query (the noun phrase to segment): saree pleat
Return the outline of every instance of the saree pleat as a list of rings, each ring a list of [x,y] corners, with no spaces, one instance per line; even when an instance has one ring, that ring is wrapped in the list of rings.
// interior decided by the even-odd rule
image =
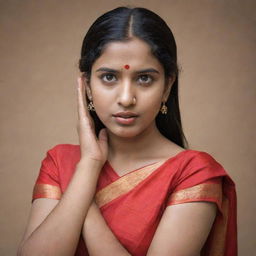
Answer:
[[[233,182],[230,177],[226,176],[223,181],[223,194],[221,208],[217,215],[211,231],[203,249],[201,253],[202,256],[237,256],[237,227],[236,222],[237,218],[236,211],[237,206],[236,203],[236,195],[235,186]]]
[[[222,216],[218,215],[213,226],[211,234],[212,238],[211,239],[211,247],[210,244],[207,250],[207,254],[210,256],[219,256],[224,255],[225,251],[225,242],[227,230],[228,216],[229,200],[225,197],[224,197],[222,202],[222,206],[221,208],[222,212]]]

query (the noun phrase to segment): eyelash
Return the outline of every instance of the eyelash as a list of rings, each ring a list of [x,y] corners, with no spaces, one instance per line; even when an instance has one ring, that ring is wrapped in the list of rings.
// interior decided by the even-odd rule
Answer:
[[[114,74],[110,73],[104,73],[106,74],[102,74],[100,77],[100,79],[104,82],[109,83],[113,82],[111,81],[104,80],[105,77],[110,76],[116,76]]]
[[[106,78],[108,76],[112,76],[112,78],[115,77],[115,74],[109,73],[105,73],[101,75],[100,78],[104,83],[113,83],[117,81],[116,78],[113,82],[113,80],[109,81],[103,79]],[[154,77],[150,76],[152,75],[146,74],[142,74],[144,75],[139,75],[139,78],[147,76],[145,77],[149,78],[150,81],[148,82],[139,82],[139,84],[145,85],[149,85],[154,81]]]
[[[154,80],[155,79],[151,76],[147,74],[143,74],[145,75],[140,75],[140,78],[144,76],[146,76],[149,80],[150,78],[150,81],[145,83],[146,84],[151,84]],[[140,83],[143,84],[144,84],[144,82]]]

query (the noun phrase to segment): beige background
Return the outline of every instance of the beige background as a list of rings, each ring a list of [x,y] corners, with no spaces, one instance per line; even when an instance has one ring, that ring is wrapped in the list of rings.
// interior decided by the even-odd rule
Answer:
[[[0,255],[15,255],[17,245],[23,233],[28,216],[33,185],[38,174],[40,164],[47,150],[58,143],[77,143],[76,120],[75,82],[78,71],[77,65],[82,39],[90,24],[103,12],[123,4],[135,4],[149,8],[161,15],[172,28],[177,41],[179,61],[182,71],[180,78],[180,97],[182,118],[185,132],[192,148],[209,152],[223,165],[237,184],[238,206],[239,248],[240,255],[253,255],[256,249],[253,240],[255,228],[255,166],[255,102],[256,98],[255,79],[255,30],[256,24],[255,15],[256,1],[207,0],[167,1],[148,0],[140,1],[103,1],[23,0],[0,0],[1,36],[0,80],[1,88],[0,100],[1,128],[1,146],[0,193],[1,197],[0,218]]]

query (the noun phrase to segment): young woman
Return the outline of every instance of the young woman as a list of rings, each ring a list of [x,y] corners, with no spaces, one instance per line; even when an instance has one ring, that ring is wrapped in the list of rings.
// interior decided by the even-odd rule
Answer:
[[[173,256],[218,255],[233,256],[237,255],[236,242],[236,201],[235,186],[221,165],[208,153],[187,148],[182,130],[178,98],[178,72],[175,40],[168,26],[158,15],[144,8],[132,8],[120,7],[106,13],[97,19],[90,28],[84,39],[81,53],[80,66],[81,75],[78,79],[78,131],[80,145],[61,144],[50,149],[42,163],[41,169],[34,188],[32,208],[27,228],[19,249],[18,255],[130,255]]]

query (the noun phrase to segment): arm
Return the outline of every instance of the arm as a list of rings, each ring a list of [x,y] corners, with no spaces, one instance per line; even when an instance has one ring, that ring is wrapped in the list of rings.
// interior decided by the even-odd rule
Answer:
[[[100,255],[109,256],[132,256],[129,253],[116,238],[106,223],[98,207],[95,203],[92,203],[85,220],[82,232],[85,241],[90,255],[93,256],[102,256]]]
[[[73,255],[75,251],[80,235],[82,226],[88,209],[94,194],[100,166],[96,163],[84,161],[78,164],[76,171],[65,193],[60,201],[51,199],[38,199],[34,201],[32,207],[27,229],[18,251],[18,255]]]
[[[147,255],[150,256],[154,256],[158,255],[165,256],[198,256],[207,238],[215,218],[216,212],[216,206],[214,203],[202,202],[192,202],[190,203],[186,203],[174,205],[167,207],[159,224],[150,246]]]
[[[108,147],[106,130],[101,130],[97,139],[94,130],[94,125],[86,107],[85,88],[81,78],[79,78],[77,90],[78,112],[78,129],[81,157],[71,181],[68,186],[59,203],[51,199],[43,199],[34,201],[29,221],[27,230],[18,250],[18,255],[45,255],[43,256],[52,255],[59,256],[74,255],[81,232],[82,226],[96,189],[96,185],[100,171],[107,158]]]
[[[195,256],[199,255],[201,249],[209,233],[215,217],[216,211],[216,207],[214,203],[202,202],[191,202],[193,203],[188,203],[169,206],[166,210],[162,218],[151,244],[147,255],[152,256],[160,255],[163,256]],[[83,236],[90,254],[91,256],[110,255],[112,256],[117,255],[131,255],[121,244],[116,238],[106,223],[95,203],[93,203],[90,208],[83,227]]]

